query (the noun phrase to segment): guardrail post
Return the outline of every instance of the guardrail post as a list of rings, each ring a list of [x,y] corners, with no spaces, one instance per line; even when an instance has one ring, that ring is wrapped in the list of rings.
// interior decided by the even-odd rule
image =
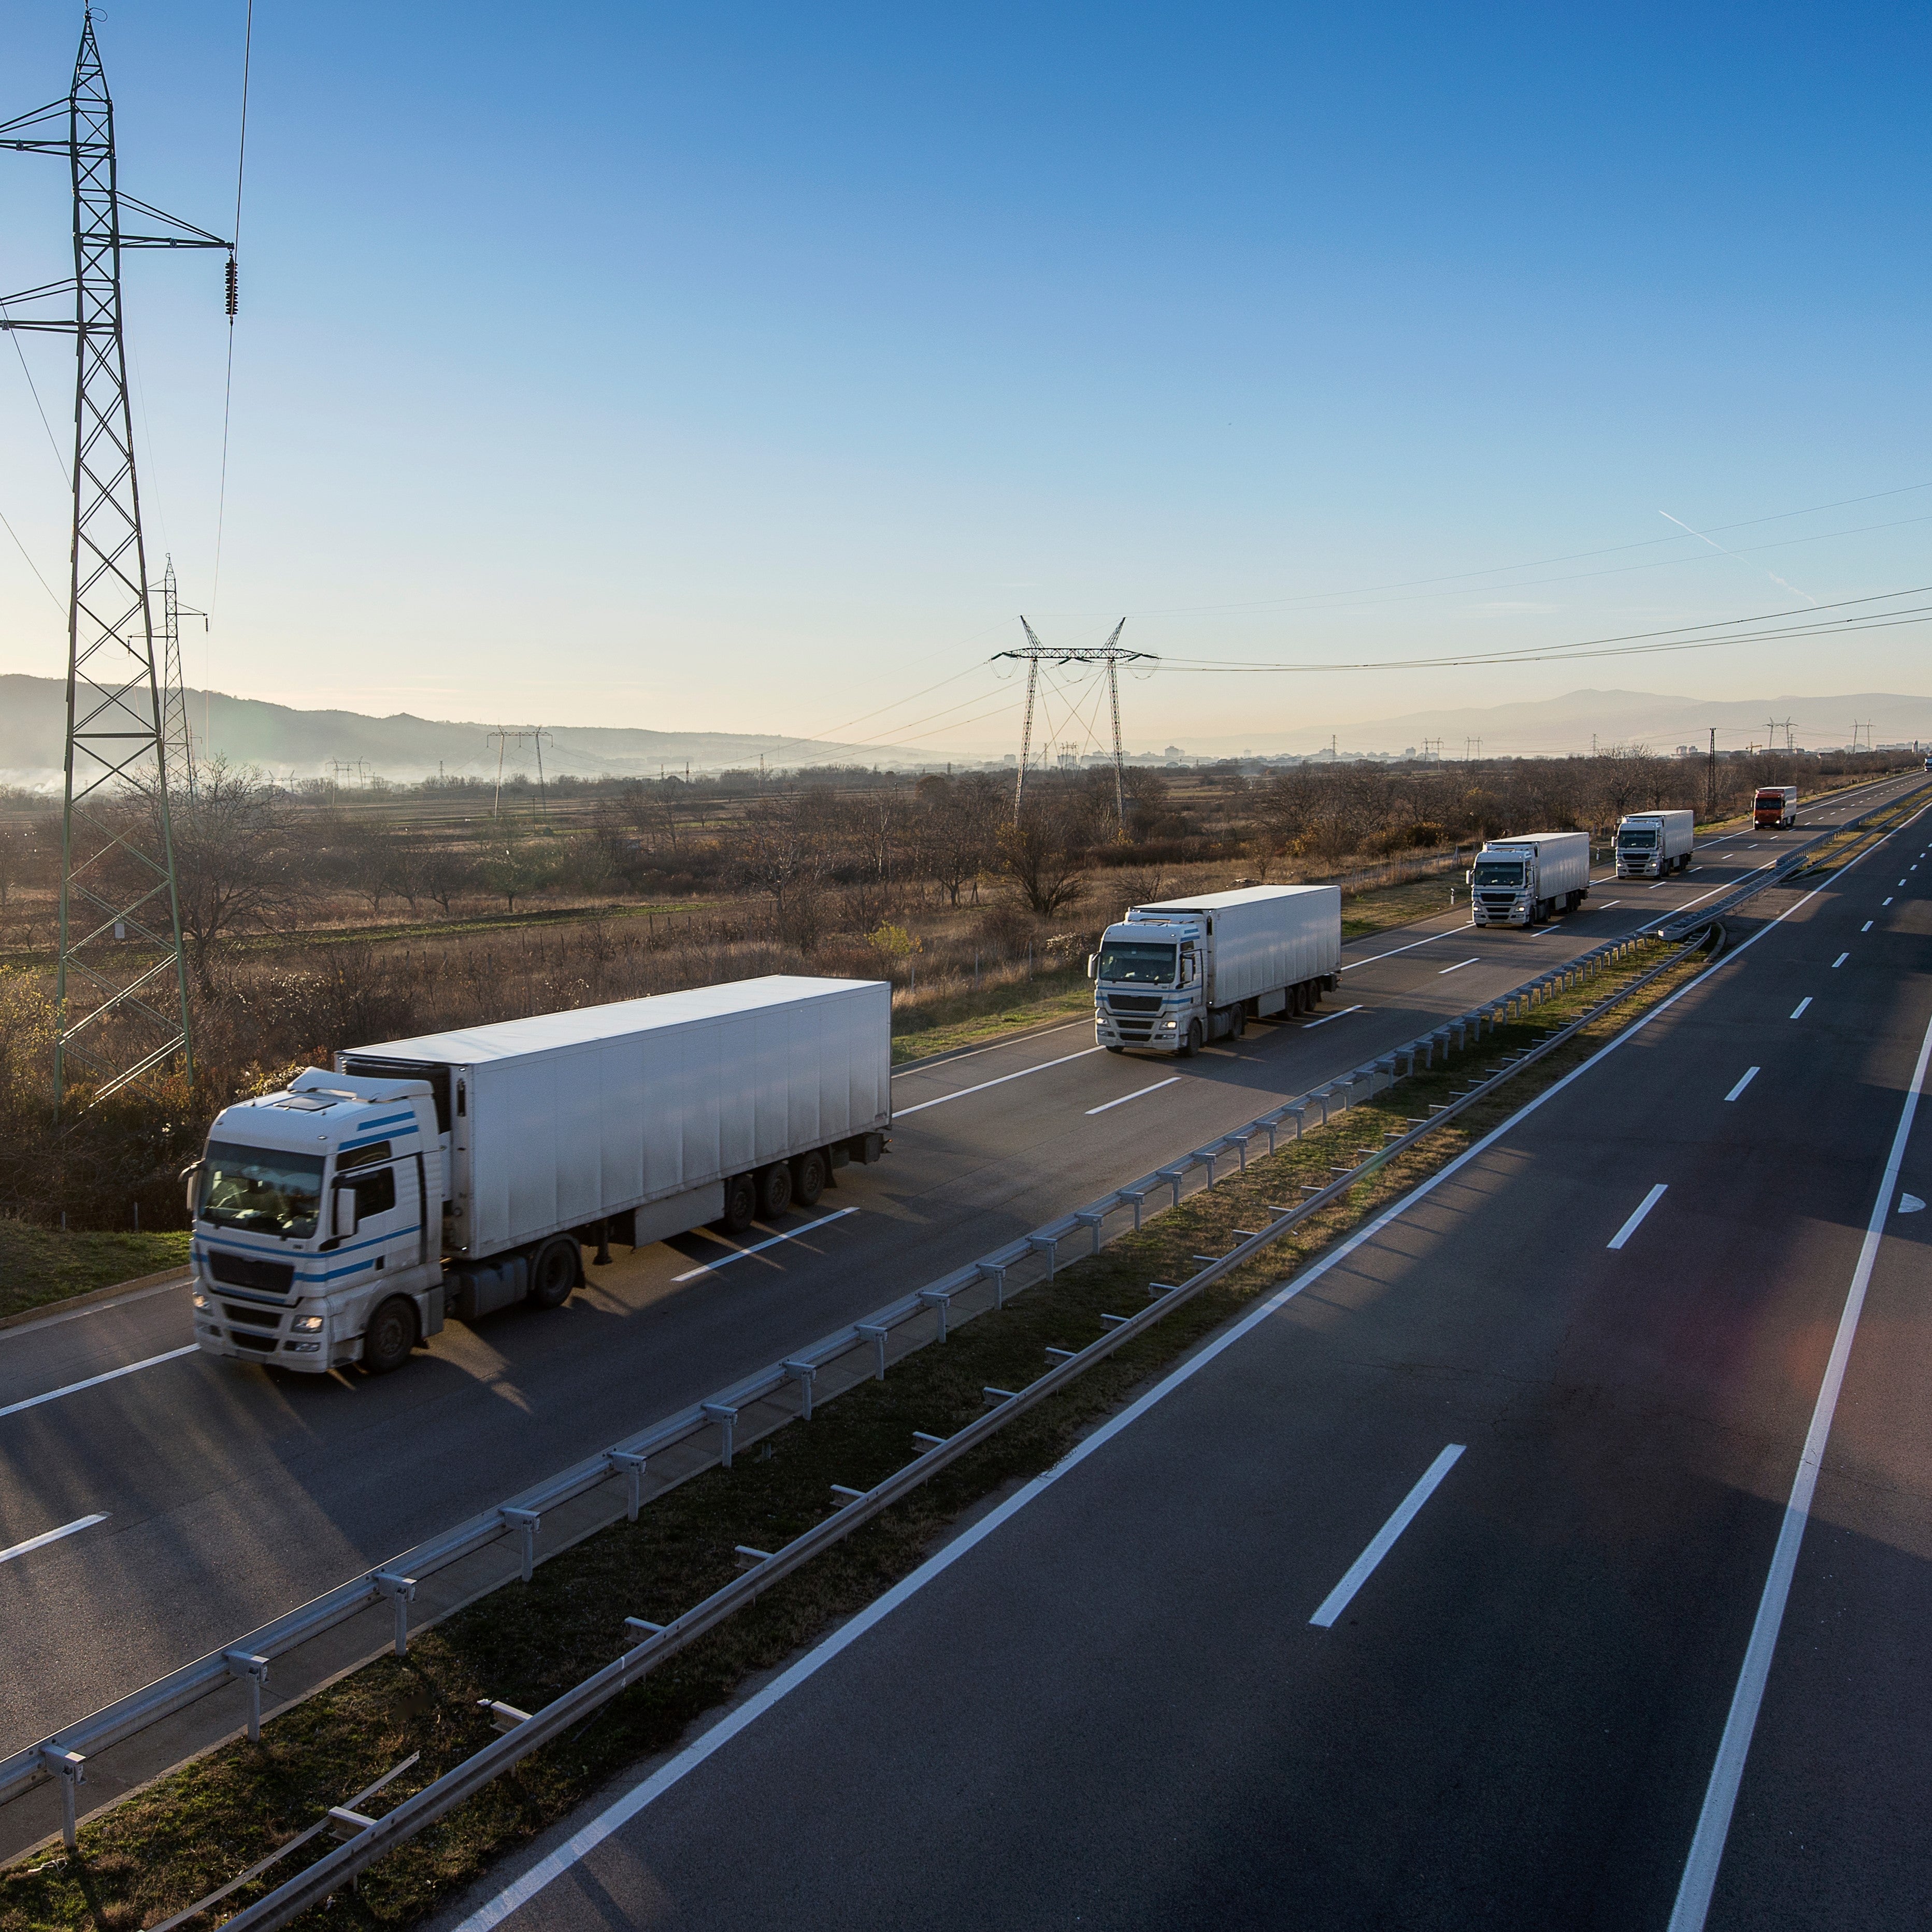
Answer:
[[[61,1786],[63,1844],[69,1852],[76,1850],[76,1790],[86,1780],[84,1755],[52,1742],[40,1747],[40,1761],[58,1778]]]
[[[1232,1132],[1226,1137],[1234,1144],[1238,1150],[1239,1171],[1245,1172],[1248,1142],[1252,1138],[1255,1130],[1250,1128]]]
[[[719,1424],[722,1438],[722,1467],[728,1469],[732,1467],[735,1436],[735,1424],[738,1412],[736,1408],[719,1403],[707,1402],[700,1405],[701,1411],[707,1418]]]
[[[950,1291],[925,1289],[919,1292],[918,1299],[922,1305],[936,1310],[938,1316],[938,1340],[943,1344],[947,1339]]]
[[[1133,1215],[1135,1232],[1139,1232],[1142,1226],[1143,1204],[1146,1194],[1151,1190],[1145,1186],[1120,1190],[1121,1198],[1130,1202]]]
[[[1034,1252],[1045,1254],[1047,1263],[1047,1279],[1050,1282],[1054,1277],[1057,1265],[1058,1236],[1035,1232],[1025,1237],[1028,1245]]]
[[[541,1512],[524,1509],[506,1507],[499,1512],[507,1526],[520,1529],[521,1539],[520,1577],[526,1584],[532,1579],[536,1537],[541,1522]],[[727,1467],[730,1463],[728,1450]]]
[[[640,1510],[642,1485],[646,1469],[647,1456],[634,1453],[613,1450],[607,1458],[612,1467],[626,1474],[628,1484],[627,1520],[636,1522]]]
[[[994,1288],[994,1307],[996,1310],[1003,1309],[1007,1269],[1006,1265],[982,1261],[976,1264],[979,1279],[992,1280]],[[1138,1223],[1138,1202],[1135,1202],[1136,1226]]]
[[[796,1359],[787,1359],[781,1365],[787,1376],[802,1383],[802,1401],[801,1419],[808,1423],[812,1419],[814,1382],[818,1365],[808,1361]]]
[[[394,1614],[394,1652],[398,1658],[406,1657],[408,1640],[408,1604],[413,1600],[418,1580],[394,1572],[373,1572],[370,1580],[380,1592],[392,1599]]]
[[[1073,1217],[1077,1223],[1089,1228],[1090,1238],[1090,1253],[1097,1255],[1101,1249],[1101,1227],[1104,1217],[1104,1210],[1076,1210]]]
[[[1174,1166],[1157,1170],[1157,1178],[1169,1184],[1172,1191],[1172,1204],[1177,1208],[1180,1204],[1182,1182],[1186,1171],[1185,1166]]]
[[[246,1735],[251,1743],[260,1741],[261,1694],[268,1672],[269,1660],[266,1657],[237,1651],[224,1652],[224,1660],[232,1676],[244,1680],[248,1689],[248,1713]]]
[[[890,1330],[884,1324],[856,1324],[854,1331],[860,1336],[874,1342],[876,1352],[876,1379],[884,1380],[886,1370],[886,1343]]]

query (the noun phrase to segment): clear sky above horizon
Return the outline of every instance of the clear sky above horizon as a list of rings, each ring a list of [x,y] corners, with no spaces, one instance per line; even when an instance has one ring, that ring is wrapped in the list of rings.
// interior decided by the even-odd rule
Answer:
[[[1169,660],[1122,698],[1130,748],[1304,746],[1348,721],[1610,687],[1717,697],[1929,688],[1921,622],[1855,637],[1586,662],[1232,677],[1185,671],[1185,657],[1317,662],[1514,649],[1821,606],[1932,582],[1923,9],[1102,8],[291,7],[256,8],[226,512],[215,570],[224,355],[218,256],[130,256],[127,298],[150,544],[215,621],[188,649],[190,681],[280,702],[383,713],[827,735],[974,754],[1017,741],[1018,692],[979,666],[1029,618],[1048,643],[1123,640]],[[242,0],[116,0],[98,19],[128,191],[223,232],[232,220]],[[64,666],[65,481],[18,357],[0,346],[0,509],[26,553],[0,532],[0,670],[58,675]],[[0,283],[23,289],[68,269],[64,169],[57,159],[0,154]],[[66,92],[79,8],[0,0],[6,116]],[[18,336],[58,446],[70,434],[71,347]]]

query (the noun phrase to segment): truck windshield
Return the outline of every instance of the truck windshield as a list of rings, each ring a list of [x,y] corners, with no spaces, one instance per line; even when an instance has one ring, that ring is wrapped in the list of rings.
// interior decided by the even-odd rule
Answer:
[[[286,1238],[307,1238],[314,1235],[318,1219],[324,1163],[322,1157],[211,1141],[207,1148],[200,1216],[214,1224]]]
[[[1519,887],[1523,881],[1523,866],[1520,860],[1502,861],[1479,861],[1474,868],[1474,884],[1479,887]]]
[[[1109,942],[1102,947],[1097,970],[1097,979],[1108,982],[1171,986],[1175,982],[1176,949],[1172,944],[1162,945]]]
[[[1786,794],[1778,790],[1760,791],[1756,796],[1756,803],[1759,807],[1770,807],[1782,808],[1786,802]]]
[[[1627,829],[1620,832],[1618,842],[1627,849],[1651,850],[1656,846],[1658,834],[1654,828]]]

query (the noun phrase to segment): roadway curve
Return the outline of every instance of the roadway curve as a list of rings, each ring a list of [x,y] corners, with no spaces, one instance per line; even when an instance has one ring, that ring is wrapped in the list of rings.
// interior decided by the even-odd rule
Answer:
[[[1720,892],[1821,827],[1918,782],[1915,774],[1810,810],[1794,832],[1735,834],[1701,848],[1693,872],[1656,886],[1604,880],[1586,910],[1535,932],[1471,929],[1462,910],[1347,946],[1340,992],[1310,1022],[1259,1027],[1186,1063],[1109,1055],[1093,1048],[1090,1022],[900,1070],[892,1153],[879,1168],[852,1171],[820,1208],[856,1211],[740,1260],[705,1234],[624,1254],[560,1312],[512,1310],[471,1329],[454,1322],[405,1372],[390,1378],[286,1376],[192,1353],[184,1286],[0,1332],[0,1754],[16,1749],[949,1270],[1578,952]],[[13,1555],[18,1546],[92,1518],[70,1534]]]

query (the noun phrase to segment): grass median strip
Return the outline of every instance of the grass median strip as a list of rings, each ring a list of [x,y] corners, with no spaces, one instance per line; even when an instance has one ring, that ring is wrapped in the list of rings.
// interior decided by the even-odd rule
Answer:
[[[1149,1282],[1186,1280],[1197,1255],[1225,1252],[1280,1204],[1332,1180],[1335,1162],[1390,1138],[1480,1076],[1668,956],[1660,948],[1517,1023],[1172,1209],[923,1349],[741,1454],[733,1470],[712,1469],[652,1502],[638,1522],[601,1532],[414,1639],[409,1658],[370,1663],[266,1725],[262,1743],[224,1745],[83,1825],[76,1856],[44,1858],[0,1876],[0,1930],[94,1924],[116,1931],[155,1924],[230,1880],[414,1751],[421,1758],[385,1796],[400,1799],[476,1751],[494,1736],[483,1700],[536,1710],[611,1660],[632,1640],[626,1616],[666,1622],[738,1574],[738,1549],[777,1550],[838,1506],[833,1485],[865,1490],[913,1459],[916,1432],[946,1436],[986,1412],[986,1388],[1023,1389],[1059,1351],[1080,1348],[1146,1304]],[[1425,1140],[1378,1163],[1336,1201],[1012,1424],[606,1706],[568,1738],[534,1755],[363,1876],[359,1892],[335,1898],[330,1922],[400,1927],[440,1907],[497,1856],[524,1842],[637,1760],[663,1750],[752,1673],[773,1667],[912,1570],[964,1509],[1049,1466],[1162,1369],[1464,1148],[1698,969],[1688,959]],[[305,1859],[307,1852],[224,1903],[239,1906]]]

